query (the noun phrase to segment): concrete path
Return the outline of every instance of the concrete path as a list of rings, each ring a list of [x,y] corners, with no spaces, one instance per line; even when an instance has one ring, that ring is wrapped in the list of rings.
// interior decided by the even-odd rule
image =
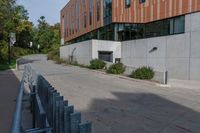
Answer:
[[[0,133],[9,133],[13,117],[13,114],[15,110],[15,104],[16,104],[15,100],[18,93],[19,86],[22,74],[18,71],[7,70],[7,71],[0,72]]]
[[[41,72],[46,78],[69,102],[75,106],[76,111],[81,111],[83,115],[82,118],[85,121],[92,121],[93,125],[92,129],[94,133],[200,133],[200,89],[169,88],[163,88],[145,83],[137,82],[116,77],[117,76],[107,75],[103,74],[86,69],[72,66],[67,66],[57,65],[50,61],[46,61],[45,57],[41,55],[26,57],[33,60],[32,64],[34,68]]]

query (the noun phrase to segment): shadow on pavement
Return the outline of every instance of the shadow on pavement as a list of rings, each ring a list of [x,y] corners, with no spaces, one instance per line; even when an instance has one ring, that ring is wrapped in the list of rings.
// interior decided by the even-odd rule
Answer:
[[[38,59],[29,59],[23,58],[19,58],[18,61],[19,66],[20,65],[24,65],[30,63],[32,63],[36,61],[41,61]]]
[[[93,125],[93,133],[200,133],[200,113],[189,108],[183,106],[161,97],[154,94],[142,93],[125,93],[113,92],[113,94],[117,99],[94,99],[89,109],[81,112],[83,112],[83,119],[86,120],[92,121]],[[195,109],[199,110],[200,109],[197,105]]]
[[[0,133],[6,133],[10,132],[11,124],[12,124],[13,116],[15,111],[16,99],[18,95],[20,84],[23,72],[22,71],[24,69],[24,65],[30,63],[32,63],[39,60],[37,59],[31,59],[21,58],[17,60],[17,62],[20,67],[18,70],[20,70],[20,71],[14,70],[16,71],[9,70],[0,72],[0,102]],[[23,108],[24,108],[23,113],[22,123],[24,128],[27,129],[29,128],[31,124],[30,119],[31,121],[31,117],[29,109],[29,104],[27,100],[29,95],[30,94],[24,93],[24,97]]]
[[[1,72],[0,73],[0,133],[9,133],[13,117],[13,114],[15,110],[15,106],[16,102],[15,101],[18,93],[20,82],[18,78],[13,71],[9,70]],[[21,78],[20,75],[19,78]]]

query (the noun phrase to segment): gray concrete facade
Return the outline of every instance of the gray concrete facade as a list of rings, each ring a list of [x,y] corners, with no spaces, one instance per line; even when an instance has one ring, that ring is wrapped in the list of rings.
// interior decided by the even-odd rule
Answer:
[[[200,80],[200,43],[200,13],[194,13],[192,14],[186,15],[185,20],[185,33],[183,34],[173,35],[169,36],[159,37],[145,39],[128,41],[122,42],[122,62],[127,66],[137,68],[143,66],[149,66],[153,68],[157,72],[161,72],[169,71],[169,78],[172,79],[195,80]],[[151,50],[156,47],[158,49],[154,51]]]
[[[127,73],[130,73],[133,68],[137,68],[143,66],[150,66],[155,70],[156,74],[155,80],[160,81],[159,79],[163,80],[164,72],[168,70],[169,79],[195,80],[200,80],[200,20],[200,12],[189,14],[185,16],[185,33],[181,34],[159,37],[151,38],[135,40],[120,42],[109,41],[93,40],[77,43],[71,45],[65,46],[60,47],[60,54],[61,58],[67,58],[72,55],[72,51],[75,50],[73,55],[80,64],[84,64],[88,65],[91,59],[98,58],[98,51],[113,51],[113,63],[116,58],[121,58],[123,64],[127,65]]]
[[[121,58],[121,42],[108,41],[98,40],[88,40],[90,41],[86,41],[73,44],[65,46],[60,47],[60,57],[64,59],[69,59],[69,57],[73,55],[73,58],[80,64],[82,64],[89,65],[91,60],[94,59],[98,58],[98,51],[108,51],[113,52],[113,63],[115,60],[115,58]]]

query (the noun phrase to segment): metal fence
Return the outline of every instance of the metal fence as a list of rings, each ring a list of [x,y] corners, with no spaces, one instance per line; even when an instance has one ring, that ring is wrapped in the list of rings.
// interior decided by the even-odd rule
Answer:
[[[24,68],[24,72],[20,87],[19,93],[17,98],[16,109],[15,113],[11,130],[11,133],[66,133],[91,133],[91,123],[87,122],[88,123],[81,123],[81,113],[77,112],[74,112],[74,107],[68,105],[68,101],[65,101],[63,96],[61,96],[59,92],[57,92],[44,77],[33,70],[30,65],[26,65]],[[28,88],[29,88],[31,92],[30,101],[32,117],[32,129],[26,130],[23,129],[22,117],[23,113],[23,104],[24,84],[28,84]]]

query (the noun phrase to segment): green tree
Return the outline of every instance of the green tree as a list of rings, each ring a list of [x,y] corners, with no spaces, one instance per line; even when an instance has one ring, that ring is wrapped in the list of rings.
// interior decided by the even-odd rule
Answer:
[[[9,35],[11,32],[15,32],[17,37],[17,41],[15,45],[16,46],[25,48],[27,47],[27,43],[31,40],[31,33],[30,35],[32,28],[32,23],[28,21],[28,13],[24,8],[23,6],[19,5],[16,4],[16,0],[0,0],[0,49],[0,62],[5,61],[7,57],[7,53],[9,41]]]
[[[49,25],[46,21],[44,15],[43,17],[42,15],[38,21],[38,25],[35,29],[34,27],[34,38],[33,36],[34,44],[37,45],[35,46],[40,45],[40,49],[41,47],[42,52],[46,53],[48,52],[52,49],[57,49],[59,46],[60,35],[59,31],[60,27],[60,24],[58,23],[52,26]]]

